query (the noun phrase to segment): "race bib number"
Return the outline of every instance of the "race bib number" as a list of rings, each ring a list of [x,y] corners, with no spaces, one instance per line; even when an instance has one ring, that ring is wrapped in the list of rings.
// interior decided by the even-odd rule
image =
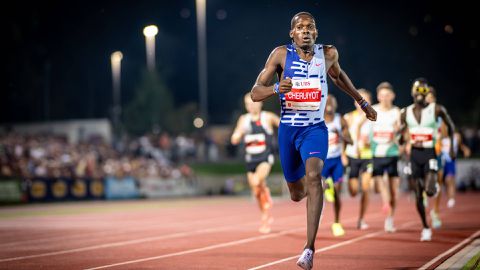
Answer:
[[[320,109],[321,95],[321,86],[320,81],[317,77],[313,79],[292,79],[293,86],[291,91],[285,94],[286,107],[287,109],[298,110],[315,111]]]

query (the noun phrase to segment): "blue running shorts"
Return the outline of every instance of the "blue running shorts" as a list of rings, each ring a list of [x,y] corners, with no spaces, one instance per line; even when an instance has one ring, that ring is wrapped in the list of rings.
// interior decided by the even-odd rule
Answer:
[[[342,180],[343,176],[344,168],[341,159],[340,155],[339,157],[331,158],[325,160],[325,163],[322,172],[322,177],[326,178],[331,177],[332,177],[334,183],[340,182]]]
[[[278,145],[281,164],[285,178],[289,182],[295,182],[301,179],[305,174],[305,164],[307,159],[311,157],[317,157],[324,161],[325,161],[328,149],[328,130],[323,120],[322,122],[313,125],[301,127],[287,125],[280,123],[278,134]]]

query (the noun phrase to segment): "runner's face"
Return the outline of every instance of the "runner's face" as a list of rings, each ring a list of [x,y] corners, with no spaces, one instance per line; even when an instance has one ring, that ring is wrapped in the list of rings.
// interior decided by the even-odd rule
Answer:
[[[414,98],[414,102],[418,104],[424,104],[428,101],[426,101],[426,97],[428,94],[430,92],[427,84],[418,82],[415,82],[412,88],[412,97]]]
[[[294,26],[290,32],[290,36],[293,40],[299,47],[303,49],[307,49],[311,48],[314,44],[317,37],[317,31],[315,21],[309,16],[304,15],[296,16],[296,21]]]
[[[392,90],[391,90],[387,88],[383,88],[378,90],[377,98],[380,104],[385,105],[390,105],[392,104],[395,97],[395,95]]]
[[[260,113],[262,106],[262,102],[253,102],[250,97],[246,98],[245,99],[245,107],[248,113],[254,114],[259,113]]]

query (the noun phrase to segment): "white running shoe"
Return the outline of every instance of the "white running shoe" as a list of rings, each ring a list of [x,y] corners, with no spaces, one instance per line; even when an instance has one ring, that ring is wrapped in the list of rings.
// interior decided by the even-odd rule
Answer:
[[[421,236],[420,241],[431,241],[432,237],[432,230],[429,228],[424,228],[421,233]]]
[[[432,227],[435,229],[439,229],[442,225],[442,223],[438,216],[438,214],[432,209],[430,212],[430,214],[432,222]]]
[[[357,229],[361,230],[365,230],[369,228],[369,225],[362,219],[358,221],[357,225]]]
[[[453,208],[455,205],[455,199],[452,198],[448,200],[447,203],[447,207],[449,208]]]
[[[395,226],[394,228],[394,224],[393,217],[392,216],[388,216],[385,220],[384,227],[385,232],[392,233],[394,233],[396,230]]]
[[[310,249],[305,249],[302,254],[299,258],[297,262],[297,265],[301,268],[305,270],[311,270],[313,267],[313,260],[314,252]]]

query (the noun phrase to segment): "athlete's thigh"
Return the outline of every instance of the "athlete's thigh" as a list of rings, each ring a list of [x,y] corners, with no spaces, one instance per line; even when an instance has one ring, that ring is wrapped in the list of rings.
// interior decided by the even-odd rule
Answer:
[[[280,125],[278,137],[280,162],[283,170],[285,179],[290,183],[293,183],[299,180],[304,176],[305,172],[305,168],[300,152],[296,148],[294,142],[294,137],[297,135],[291,130],[294,128],[281,124]]]
[[[256,174],[260,182],[259,184],[264,184],[266,179],[268,176],[271,170],[272,165],[267,162],[267,161],[263,161],[265,162],[262,162],[257,166],[255,174]]]
[[[350,167],[349,174],[349,178],[358,178],[360,174],[360,168],[361,162],[359,159],[348,157],[349,163],[349,169]]]
[[[372,173],[373,177],[379,176],[383,176],[384,170],[385,170],[385,166],[384,162],[385,158],[373,158],[373,162],[372,160],[373,166],[373,171]]]
[[[299,136],[295,139],[295,144],[301,155],[303,161],[305,164],[309,158],[315,157],[322,160],[322,166],[326,158],[328,150],[328,130],[324,124],[320,124],[313,126],[309,127]]]
[[[389,177],[389,189],[391,194],[395,194],[398,193],[399,188],[400,184],[400,179],[397,175],[397,177]]]
[[[322,177],[327,178],[333,176],[334,169],[335,163],[334,159],[326,159],[322,170]]]
[[[254,187],[258,185],[259,183],[258,177],[256,176],[254,172],[247,172],[247,176],[248,182],[250,186],[250,187]]]
[[[343,180],[343,176],[344,168],[340,158],[339,157],[336,163],[335,162],[334,168],[332,173],[332,177],[335,183],[340,182]]]

